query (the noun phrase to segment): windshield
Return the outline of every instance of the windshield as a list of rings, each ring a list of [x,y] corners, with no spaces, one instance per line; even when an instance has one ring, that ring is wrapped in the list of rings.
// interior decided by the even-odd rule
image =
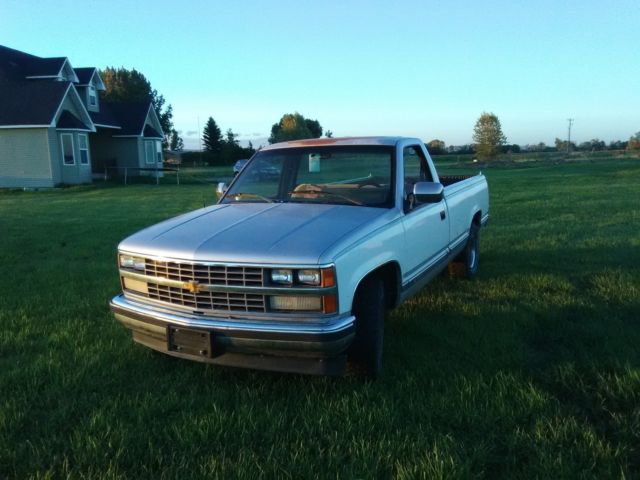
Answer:
[[[283,202],[340,204],[375,207],[392,207],[392,186],[393,148],[381,146],[333,146],[331,147],[315,147],[295,148],[258,152],[242,171],[225,196],[222,203],[254,202]]]

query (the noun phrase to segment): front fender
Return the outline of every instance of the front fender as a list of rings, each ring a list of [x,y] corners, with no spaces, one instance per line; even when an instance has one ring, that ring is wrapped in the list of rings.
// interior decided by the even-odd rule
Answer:
[[[398,251],[403,248],[404,236],[401,220],[397,219],[383,229],[373,232],[340,252],[334,257],[338,282],[339,300],[339,313],[350,313],[356,289],[362,280],[370,273],[380,267],[391,262],[399,264],[397,257]]]

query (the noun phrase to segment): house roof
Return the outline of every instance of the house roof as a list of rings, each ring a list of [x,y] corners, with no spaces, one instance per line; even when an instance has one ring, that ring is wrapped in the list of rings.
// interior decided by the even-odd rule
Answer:
[[[81,85],[85,85],[90,82],[96,69],[95,67],[83,67],[79,68],[73,68],[78,78]]]
[[[26,63],[25,68],[27,76],[57,76],[60,72],[64,64],[68,60],[64,57],[39,58],[37,56],[35,60]]]
[[[105,90],[104,85],[95,67],[72,68],[66,57],[42,58],[0,45],[0,127],[28,127],[51,126],[61,107],[66,94],[70,94],[78,108],[81,119],[70,113],[62,112],[57,124],[57,128],[79,128],[94,131],[95,123],[101,127],[118,129],[117,135],[128,135],[162,138],[161,127],[154,121],[157,128],[151,128],[143,132],[147,118],[150,114],[157,120],[150,101],[138,102],[116,103],[100,101],[100,112],[88,112],[72,83],[61,79],[67,78],[84,86],[93,81],[97,90]]]
[[[116,118],[112,111],[108,102],[102,101],[100,103],[100,111],[98,112],[90,111],[88,112],[92,120],[96,126],[101,127],[113,128],[117,129],[121,129],[120,121]]]
[[[75,68],[73,69],[78,79],[79,85],[87,85],[93,81],[93,83],[97,90],[103,91],[107,89],[106,88],[96,68],[94,67],[83,67],[79,68]]]
[[[32,55],[0,45],[0,78],[4,76],[12,80],[23,79],[27,77],[57,76],[67,60],[66,57],[57,57],[43,58]]]
[[[21,126],[32,125],[50,125],[70,85],[69,82],[22,81],[24,82],[5,82],[0,87],[0,126],[17,125]]]
[[[118,124],[121,128],[117,135],[141,135],[150,107],[150,102],[137,102],[125,103],[107,102],[101,101],[101,111],[105,105],[112,113],[114,117],[118,120]]]
[[[61,113],[55,128],[62,129],[69,129],[82,130],[93,131],[72,113],[66,110]]]

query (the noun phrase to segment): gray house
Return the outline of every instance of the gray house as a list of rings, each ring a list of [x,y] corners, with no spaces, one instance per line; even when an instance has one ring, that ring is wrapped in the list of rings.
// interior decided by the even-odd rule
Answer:
[[[111,103],[100,100],[98,92],[105,88],[96,68],[73,68],[66,57],[43,58],[0,46],[0,187],[51,187],[59,185],[90,183],[94,175],[102,175],[107,168],[110,174],[121,172],[128,166],[128,175],[155,175],[154,169],[162,166],[162,129],[158,118],[150,102],[138,103]]]

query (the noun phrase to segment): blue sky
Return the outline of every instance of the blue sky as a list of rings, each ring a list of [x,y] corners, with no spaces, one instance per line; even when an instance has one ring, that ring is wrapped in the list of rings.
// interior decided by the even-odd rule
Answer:
[[[140,70],[174,107],[174,124],[182,132],[188,147],[197,145],[198,116],[201,128],[208,116],[213,116],[224,131],[230,127],[244,139],[263,139],[283,113],[297,111],[331,129],[335,135],[403,135],[442,139],[448,144],[471,143],[472,127],[482,111],[496,112],[510,143],[552,143],[555,137],[566,137],[567,117],[575,118],[572,137],[579,142],[593,138],[625,140],[640,129],[640,6],[637,1],[439,1],[256,1],[212,2],[118,1],[98,2],[0,0],[0,44],[42,56],[68,56],[73,66],[123,66]]]

